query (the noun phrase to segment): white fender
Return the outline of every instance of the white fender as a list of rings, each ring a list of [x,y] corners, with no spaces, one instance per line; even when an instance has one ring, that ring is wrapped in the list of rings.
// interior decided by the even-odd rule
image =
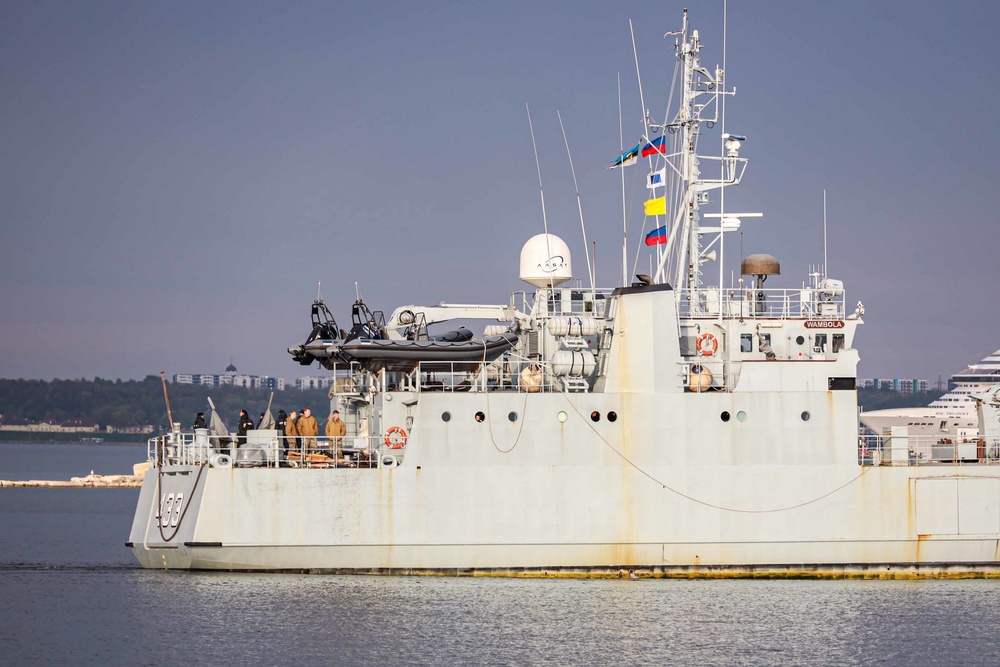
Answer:
[[[232,467],[232,458],[227,454],[215,454],[210,459],[210,464],[215,468],[227,469]]]

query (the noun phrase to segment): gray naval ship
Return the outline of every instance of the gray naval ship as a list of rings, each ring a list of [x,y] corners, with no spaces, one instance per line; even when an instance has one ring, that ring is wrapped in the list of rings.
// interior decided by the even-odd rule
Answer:
[[[700,65],[701,39],[685,13],[674,43],[681,91],[673,118],[659,126],[646,119],[639,144],[613,162],[617,170],[648,168],[650,234],[645,237],[657,270],[610,290],[573,278],[569,247],[553,233],[530,238],[521,250],[520,278],[532,287],[504,303],[399,307],[387,318],[356,302],[349,332],[340,329],[322,300],[313,305],[311,334],[289,351],[300,364],[320,364],[331,373],[330,405],[344,416],[346,435],[285,437],[273,428],[250,431],[238,449],[215,416],[212,428],[154,438],[128,544],[147,568],[533,576],[987,576],[1000,574],[1000,407],[996,396],[979,396],[979,432],[924,440],[899,427],[877,436],[859,436],[854,338],[865,308],[848,306],[843,284],[817,269],[800,288],[764,287],[781,270],[776,258],[758,254],[742,259],[742,280],[728,288],[705,278],[703,267],[722,260],[725,238],[753,215],[721,210],[711,194],[740,183],[748,161],[740,155],[744,137],[723,134],[721,157],[697,156],[697,137],[720,121],[722,96],[731,95],[723,70]],[[449,322],[486,321],[481,338]]]

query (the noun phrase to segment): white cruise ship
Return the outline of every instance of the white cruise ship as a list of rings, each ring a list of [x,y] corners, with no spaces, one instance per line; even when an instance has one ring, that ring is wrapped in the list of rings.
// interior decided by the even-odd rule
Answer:
[[[959,429],[978,429],[978,420],[975,401],[971,394],[983,394],[1000,389],[1000,349],[980,361],[969,366],[949,379],[949,392],[924,407],[913,407],[879,410],[861,413],[860,418],[864,425],[876,433],[882,433],[887,427],[906,426],[912,435],[957,436]]]

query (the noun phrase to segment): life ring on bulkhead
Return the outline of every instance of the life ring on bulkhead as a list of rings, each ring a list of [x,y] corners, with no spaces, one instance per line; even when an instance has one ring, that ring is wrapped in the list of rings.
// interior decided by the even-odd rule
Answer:
[[[407,432],[401,426],[392,426],[385,432],[384,439],[385,444],[391,449],[400,449],[405,446],[407,438]]]
[[[706,357],[714,355],[718,348],[718,341],[714,335],[706,332],[702,334],[698,337],[696,347],[699,354]]]

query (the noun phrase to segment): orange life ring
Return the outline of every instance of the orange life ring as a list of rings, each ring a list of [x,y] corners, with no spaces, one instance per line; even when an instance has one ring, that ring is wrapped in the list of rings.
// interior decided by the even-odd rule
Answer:
[[[385,444],[391,449],[400,449],[405,446],[407,438],[407,432],[401,426],[392,426],[385,432],[384,439]]]
[[[698,338],[696,346],[699,353],[703,356],[712,356],[718,350],[718,341],[714,335],[706,332],[701,334]]]

